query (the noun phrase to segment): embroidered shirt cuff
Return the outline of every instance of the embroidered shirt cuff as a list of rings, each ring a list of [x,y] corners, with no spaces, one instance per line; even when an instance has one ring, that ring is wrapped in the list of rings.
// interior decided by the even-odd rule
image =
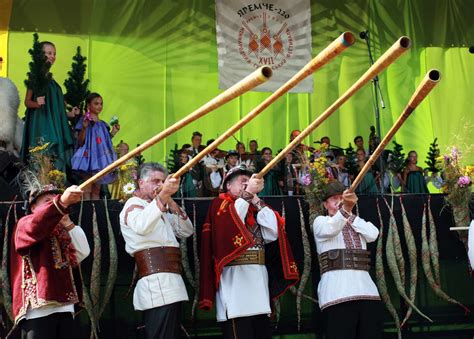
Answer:
[[[161,212],[167,212],[167,210],[168,210],[166,205],[164,205],[159,196],[158,194],[155,199],[158,209],[159,208]]]
[[[262,199],[259,199],[256,203],[252,203],[254,207],[256,207],[258,211],[261,211],[266,205]]]
[[[349,212],[344,209],[343,206],[340,206],[339,209],[339,211],[344,218],[346,219],[350,219],[352,215],[353,214]]]
[[[254,197],[254,195],[253,194],[249,192],[244,190],[241,194],[240,197],[241,198],[245,200],[246,202],[251,203],[251,202]]]

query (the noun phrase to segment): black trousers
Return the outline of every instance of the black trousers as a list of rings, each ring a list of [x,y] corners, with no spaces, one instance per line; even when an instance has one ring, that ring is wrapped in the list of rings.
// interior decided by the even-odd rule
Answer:
[[[223,337],[227,339],[270,339],[272,336],[270,317],[265,314],[261,315],[258,315],[246,317],[241,317],[228,320],[220,323],[222,328]]]
[[[19,325],[21,329],[21,339],[63,339],[71,338],[71,331],[74,327],[73,324],[74,320],[71,313],[65,312],[67,313],[56,313],[43,317],[21,321]]]
[[[355,300],[334,305],[324,309],[323,314],[326,323],[325,336],[326,339],[376,339],[382,338],[383,326],[383,307],[381,301],[373,300]]]
[[[164,338],[168,339],[179,338],[179,329],[180,314],[181,302],[177,302],[172,304],[162,306],[147,310],[144,311],[144,318],[146,337],[148,339],[159,339]]]

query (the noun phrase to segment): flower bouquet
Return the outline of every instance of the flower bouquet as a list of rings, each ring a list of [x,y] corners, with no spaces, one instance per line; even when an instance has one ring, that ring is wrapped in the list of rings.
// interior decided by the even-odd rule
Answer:
[[[328,148],[328,144],[321,144],[320,148],[313,154],[313,161],[310,161],[306,158],[302,159],[302,175],[300,180],[305,192],[305,198],[310,207],[310,223],[319,215],[323,215],[323,203],[322,198],[324,194],[324,188],[334,177],[330,169],[330,165],[326,155]]]
[[[123,201],[126,200],[132,196],[137,188],[136,182],[137,178],[137,172],[138,166],[135,159],[131,159],[118,167],[117,176],[117,180],[112,184],[111,191],[112,198]]]
[[[444,182],[441,188],[443,193],[447,194],[444,199],[452,208],[455,225],[457,227],[465,227],[469,226],[470,220],[469,203],[471,199],[472,189],[472,183],[474,176],[474,166],[462,166],[462,155],[457,147],[452,147],[449,153],[437,158],[440,169],[441,169]],[[467,232],[461,231],[459,233],[461,240],[467,248]]]

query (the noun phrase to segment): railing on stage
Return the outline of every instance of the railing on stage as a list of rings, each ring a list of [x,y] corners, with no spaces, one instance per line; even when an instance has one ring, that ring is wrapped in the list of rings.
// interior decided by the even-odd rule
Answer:
[[[441,269],[441,285],[447,293],[474,310],[474,281],[469,277],[466,252],[456,233],[449,230],[453,223],[452,211],[444,204],[444,195],[439,194],[427,195],[411,195],[402,195],[403,203],[413,230],[419,259],[421,255],[421,244],[420,227],[424,205],[431,196],[431,206],[437,230]],[[119,269],[114,291],[111,300],[100,322],[101,338],[141,338],[141,315],[133,310],[131,295],[124,297],[130,285],[134,264],[133,260],[125,251],[124,241],[120,233],[119,216],[123,203],[111,200],[107,202],[118,250]],[[416,302],[422,311],[435,321],[432,325],[417,315],[413,315],[404,331],[422,332],[437,331],[456,333],[463,331],[474,334],[474,317],[470,315],[465,316],[460,309],[437,298],[432,292],[420,269]],[[299,196],[264,197],[267,204],[281,212],[284,206],[287,228],[287,233],[297,262],[302,263],[304,252],[301,240],[300,213],[304,214],[305,228],[309,236],[312,252],[312,276],[305,289],[305,293],[317,298],[316,288],[319,277],[319,270],[314,252],[314,242],[303,197]],[[384,227],[388,227],[389,214],[382,199],[387,199],[389,205],[393,196],[395,216],[403,242],[401,211],[399,194],[393,195],[374,195],[360,196],[356,212],[365,219],[379,226],[376,204],[380,203]],[[104,201],[84,202],[82,220],[78,222],[84,229],[92,245],[92,203],[96,209],[100,236],[102,240],[102,282],[105,286],[109,259],[107,227]],[[195,319],[191,319],[191,307],[194,291],[188,283],[188,293],[191,301],[187,303],[183,312],[183,324],[189,334],[203,337],[219,334],[219,327],[215,321],[214,313],[197,311]],[[288,292],[281,303],[281,314],[279,322],[275,327],[275,333],[285,334],[297,333],[295,296]],[[302,298],[302,310],[301,333],[321,332],[322,318],[317,305],[307,299]],[[199,231],[205,217],[211,198],[184,199],[185,208],[191,220],[196,220],[199,241]],[[80,316],[81,324],[73,333],[72,338],[85,338],[89,336],[89,323],[86,315],[83,311]],[[92,255],[83,262],[83,271],[88,283],[93,259]],[[398,294],[386,268],[385,274],[389,284],[389,291],[394,302]],[[0,202],[0,218],[3,226],[10,202]],[[188,240],[188,259],[193,274],[193,238]],[[385,318],[386,331],[393,331],[393,322],[387,312]],[[18,218],[23,215],[23,202],[15,202]],[[73,207],[72,220],[78,221],[79,205]],[[372,260],[375,260],[375,243],[368,246],[372,253]],[[298,206],[298,198],[303,203],[301,212]],[[10,218],[10,231],[14,219],[12,214]],[[405,307],[400,300],[400,308]],[[402,245],[403,251],[407,251],[406,247]]]

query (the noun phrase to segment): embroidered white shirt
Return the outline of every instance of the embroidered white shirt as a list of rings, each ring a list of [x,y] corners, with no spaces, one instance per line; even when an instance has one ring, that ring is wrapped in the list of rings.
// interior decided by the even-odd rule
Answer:
[[[185,221],[178,215],[160,211],[155,200],[150,203],[137,197],[132,197],[126,203],[120,214],[120,219],[121,231],[126,243],[125,249],[132,257],[135,252],[146,249],[161,246],[180,247],[176,237],[184,239],[190,236],[193,232],[193,226],[188,217]],[[189,300],[183,279],[180,274],[163,272],[149,275],[138,280],[136,287],[134,291],[133,302],[135,310],[145,310],[181,301]]]
[[[235,318],[263,314],[271,314],[267,268],[263,265],[236,265],[234,266],[224,266],[216,296],[216,311],[217,321],[224,321]],[[267,207],[265,207],[257,213],[256,221],[260,225],[263,239],[267,243],[277,240],[278,234],[277,220],[274,211]],[[244,200],[240,198],[235,201],[235,208],[241,220],[245,223],[245,218],[250,204]],[[248,249],[251,250],[257,249],[256,246]]]
[[[72,228],[69,232],[71,238],[71,242],[74,247],[76,251],[76,257],[78,262],[82,262],[90,253],[90,248],[85,234],[81,227],[76,226]],[[70,313],[74,314],[74,304],[68,304],[60,306],[48,305],[39,307],[35,309],[28,309],[25,315],[26,320],[38,318],[45,317],[54,313]]]
[[[380,300],[378,291],[368,272],[360,270],[333,270],[323,274],[318,286],[318,297],[321,310],[329,306],[352,300]],[[313,231],[318,255],[322,253],[334,249],[357,248],[367,249],[366,244],[374,241],[377,239],[379,231],[373,224],[357,217],[350,226],[355,232],[348,232],[349,240],[344,241],[343,229],[347,221],[339,211],[333,217],[325,216],[320,216],[316,218],[313,224]],[[347,241],[355,242],[359,246],[346,246]]]

